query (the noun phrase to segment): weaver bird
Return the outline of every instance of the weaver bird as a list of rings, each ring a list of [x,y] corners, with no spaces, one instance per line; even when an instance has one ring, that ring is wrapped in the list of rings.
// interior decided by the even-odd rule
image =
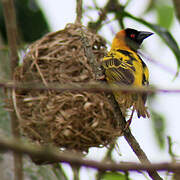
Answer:
[[[105,78],[107,82],[112,88],[116,88],[120,86],[126,85],[140,87],[149,85],[149,73],[148,69],[146,65],[138,54],[137,51],[142,43],[144,39],[152,35],[154,33],[143,31],[139,31],[132,29],[128,28],[119,32],[118,32],[113,40],[111,48],[107,55],[103,58],[102,65],[104,72]],[[130,118],[127,122],[126,127],[129,127],[135,110],[137,113],[138,117],[149,117],[145,103],[147,98],[147,94],[143,93],[131,92],[112,90],[115,98],[118,103],[122,113],[125,117],[127,109],[132,107],[132,112]]]

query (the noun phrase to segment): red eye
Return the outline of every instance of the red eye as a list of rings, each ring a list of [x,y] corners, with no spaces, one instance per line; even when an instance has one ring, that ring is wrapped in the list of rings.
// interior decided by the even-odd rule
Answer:
[[[130,36],[131,38],[135,38],[135,34],[131,34]]]

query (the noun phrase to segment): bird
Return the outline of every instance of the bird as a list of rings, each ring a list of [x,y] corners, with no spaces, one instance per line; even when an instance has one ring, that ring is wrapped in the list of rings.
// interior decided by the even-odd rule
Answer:
[[[140,49],[143,40],[147,38],[153,34],[152,32],[143,31],[139,31],[131,28],[127,28],[118,32],[115,36],[112,42],[111,48],[107,55],[102,59],[101,66],[103,70],[104,78],[108,85],[112,88],[112,91],[116,101],[117,101],[123,116],[126,117],[126,113],[128,109],[132,109],[130,117],[127,121],[125,129],[126,129],[130,126],[133,116],[133,115],[136,110],[138,118],[142,117],[144,118],[148,117],[149,119],[149,114],[146,106],[145,105],[147,97],[147,93],[142,93],[114,90],[113,89],[118,88],[118,86],[122,86],[143,87],[149,85],[149,71],[147,66],[138,53],[138,49]]]

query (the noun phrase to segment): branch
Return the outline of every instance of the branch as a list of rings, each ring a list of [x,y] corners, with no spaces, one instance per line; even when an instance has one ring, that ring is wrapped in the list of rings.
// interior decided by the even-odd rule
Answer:
[[[16,21],[15,10],[13,0],[2,0],[3,7],[3,11],[5,20],[6,29],[8,40],[8,42],[10,50],[10,55],[11,65],[12,75],[15,68],[18,64],[18,56],[17,49],[18,51],[17,40],[17,30]]]
[[[88,28],[94,30],[92,31],[97,32],[102,26],[103,21],[106,19],[108,11],[107,10],[108,7],[110,2],[112,1],[110,0],[109,0],[106,5],[105,5],[103,9],[100,9],[99,16],[96,22],[89,22],[88,24]],[[97,6],[96,8],[98,8]]]
[[[109,96],[109,100],[111,103],[115,112],[116,117],[123,132],[124,137],[131,148],[138,158],[142,164],[149,164],[150,166],[150,162],[143,150],[141,148],[139,144],[135,138],[132,134],[129,128],[125,131],[123,131],[125,128],[126,124],[126,120],[123,116],[118,104],[115,99],[113,95],[111,93]],[[148,173],[150,177],[154,180],[162,180],[161,178],[155,170],[147,170]]]
[[[2,0],[3,10],[5,21],[6,28],[8,40],[8,42],[10,49],[10,56],[11,72],[11,76],[13,80],[13,72],[16,67],[18,64],[18,52],[17,33],[16,18],[14,5],[13,0]],[[14,166],[15,180],[21,180],[23,179],[23,175],[22,166],[23,166],[22,162],[22,158],[20,154],[15,153],[14,156]],[[18,120],[14,111],[10,113],[11,117],[11,123],[12,133],[16,139],[20,137],[20,134],[18,128]]]
[[[180,23],[180,1],[178,0],[173,0],[175,11],[176,9],[176,14],[179,21]]]
[[[99,65],[96,60],[94,54],[92,50],[92,48],[89,43],[88,39],[84,33],[82,29],[81,34],[81,39],[84,49],[85,54],[87,58],[92,69],[92,72],[94,76],[95,74],[95,79],[99,78],[97,77],[100,76],[102,75],[102,70],[101,70]]]
[[[84,0],[76,0],[76,18],[75,23],[80,24],[81,24],[82,14],[83,14],[82,5],[82,1]]]
[[[56,163],[58,162],[62,162],[74,165],[83,166],[91,168],[94,168],[103,171],[150,171],[154,170],[163,171],[168,171],[172,172],[180,170],[180,163],[170,163],[166,162],[162,163],[156,163],[152,164],[146,163],[143,164],[130,162],[126,163],[127,162],[119,163],[113,163],[108,161],[104,162],[100,162],[92,160],[83,159],[79,154],[72,152],[60,152],[55,148],[44,148],[30,144],[25,144],[19,141],[15,140],[3,139],[1,137],[0,142],[0,146],[1,152],[8,151],[14,151],[14,152],[26,155],[43,160],[44,162],[44,160],[48,161],[49,159],[52,163],[52,161]]]
[[[114,149],[115,145],[115,143],[111,144],[106,153],[104,158],[103,158],[102,162],[114,162],[112,158],[112,153]],[[104,171],[98,171],[98,173],[96,175],[96,180],[101,180],[104,174]]]
[[[65,173],[61,165],[62,164],[56,163],[52,165],[52,170],[56,176],[58,178],[56,179],[64,180],[68,180],[68,178]]]
[[[83,83],[76,83],[64,84],[60,85],[59,83],[49,83],[48,86],[44,86],[44,84],[38,83],[14,83],[11,81],[7,82],[0,82],[0,88],[15,89],[33,90],[42,91],[42,90],[47,91],[51,90],[59,92],[67,91],[78,92],[86,91],[89,92],[100,92],[104,91],[105,92],[112,92],[112,90],[117,91],[135,92],[138,93],[144,93],[144,92],[149,94],[154,93],[180,93],[180,89],[165,89],[150,87],[136,87],[132,86],[120,85],[117,87],[110,87],[106,84],[98,83],[99,82]]]
[[[90,22],[88,23],[88,27],[94,31],[94,32],[98,32],[102,26],[104,21],[107,19],[107,14],[109,13],[113,13],[111,12],[115,13],[115,19],[118,19],[118,22],[121,28],[124,29],[124,25],[123,20],[124,16],[123,11],[124,13],[124,6],[120,5],[118,1],[119,0],[109,0],[106,4],[103,9],[100,9],[100,13],[98,18],[96,22]],[[97,6],[96,8],[98,8]]]

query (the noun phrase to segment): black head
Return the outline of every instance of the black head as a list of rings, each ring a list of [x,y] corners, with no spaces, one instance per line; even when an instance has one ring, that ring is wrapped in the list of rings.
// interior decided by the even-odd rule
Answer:
[[[135,50],[139,49],[141,44],[142,44],[143,40],[152,35],[154,33],[143,31],[138,31],[134,29],[128,28],[126,29],[125,30],[126,38],[126,42],[129,47],[134,50]]]

